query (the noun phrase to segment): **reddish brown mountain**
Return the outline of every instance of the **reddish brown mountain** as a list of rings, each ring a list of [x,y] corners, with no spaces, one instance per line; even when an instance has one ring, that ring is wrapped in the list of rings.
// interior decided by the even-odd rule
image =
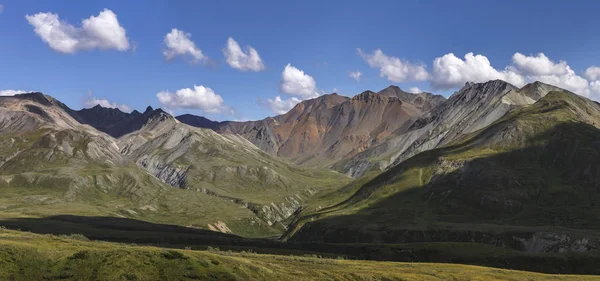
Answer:
[[[350,98],[334,94],[326,95],[299,103],[287,113],[257,121],[241,122],[221,122],[214,129],[221,133],[239,134],[266,152],[291,159],[294,163],[318,166],[326,166],[346,158],[351,157],[371,146],[377,144],[390,135],[403,133],[413,122],[417,118],[427,111],[444,101],[443,97],[427,93],[413,94],[407,93],[394,86],[390,86],[379,93],[367,91]],[[184,123],[188,120],[179,119]]]

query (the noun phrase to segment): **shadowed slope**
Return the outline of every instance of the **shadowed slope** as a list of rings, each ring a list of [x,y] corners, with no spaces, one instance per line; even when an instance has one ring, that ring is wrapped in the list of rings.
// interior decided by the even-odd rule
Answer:
[[[336,163],[333,168],[354,177],[359,177],[370,169],[382,171],[407,159],[418,153],[448,144],[465,135],[486,127],[503,116],[508,112],[532,104],[551,90],[561,90],[556,87],[538,82],[532,83],[520,89],[500,80],[495,80],[483,83],[468,83],[459,91],[454,94],[446,101],[419,118],[404,132],[396,134],[379,144],[369,148],[353,157]]]
[[[600,220],[594,215],[600,211],[597,201],[600,190],[600,157],[600,105],[589,100],[566,92],[551,92],[533,105],[510,113],[490,126],[443,147],[420,153],[367,182],[344,202],[298,220],[298,226],[306,224],[291,238],[296,241],[378,242],[443,241],[474,241],[531,251],[594,250],[600,246],[599,234]],[[541,235],[548,235],[537,247],[530,244]]]

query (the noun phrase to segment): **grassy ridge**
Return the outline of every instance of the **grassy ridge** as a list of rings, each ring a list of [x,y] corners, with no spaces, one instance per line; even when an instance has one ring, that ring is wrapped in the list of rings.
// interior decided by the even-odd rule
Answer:
[[[173,250],[151,247],[87,241],[86,237],[79,235],[63,236],[43,235],[0,229],[0,280],[246,280],[490,280],[600,280],[600,277],[586,276],[552,275],[460,265],[381,262],[328,259],[313,257],[285,256],[269,255],[241,252]]]

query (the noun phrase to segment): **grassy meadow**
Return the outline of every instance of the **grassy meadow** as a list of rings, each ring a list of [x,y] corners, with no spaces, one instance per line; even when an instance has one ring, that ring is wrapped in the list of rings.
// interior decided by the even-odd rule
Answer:
[[[551,275],[464,265],[425,263],[382,262],[325,258],[313,255],[305,256],[288,256],[225,251],[210,248],[206,251],[180,250],[106,242],[90,241],[83,235],[44,235],[5,229],[0,229],[0,280],[189,280],[483,280],[600,280],[600,277],[569,275]]]

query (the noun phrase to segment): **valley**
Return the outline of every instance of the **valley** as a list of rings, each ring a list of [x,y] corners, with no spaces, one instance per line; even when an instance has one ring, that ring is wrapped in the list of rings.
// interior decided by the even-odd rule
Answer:
[[[77,111],[40,92],[0,98],[1,119],[0,200],[0,226],[25,232],[3,231],[14,240],[29,235],[42,240],[54,235],[79,235],[91,240],[173,248],[207,250],[208,246],[235,251],[253,251],[260,254],[234,255],[246,259],[262,258],[295,261],[290,255],[319,255],[355,260],[362,265],[371,266],[370,262],[360,260],[457,263],[561,274],[598,274],[600,236],[596,195],[599,189],[600,104],[567,91],[537,81],[519,89],[501,80],[468,84],[447,99],[427,93],[411,94],[391,86],[379,92],[365,91],[351,98],[331,94],[301,102],[288,113],[259,121],[239,122],[214,122],[199,116],[173,116],[162,110],[148,107],[144,113],[96,107]],[[241,279],[262,273],[226,270]],[[161,253],[136,245],[134,251]],[[89,252],[108,244],[89,244]],[[41,275],[61,270],[53,267]],[[29,246],[15,246],[21,251]]]

